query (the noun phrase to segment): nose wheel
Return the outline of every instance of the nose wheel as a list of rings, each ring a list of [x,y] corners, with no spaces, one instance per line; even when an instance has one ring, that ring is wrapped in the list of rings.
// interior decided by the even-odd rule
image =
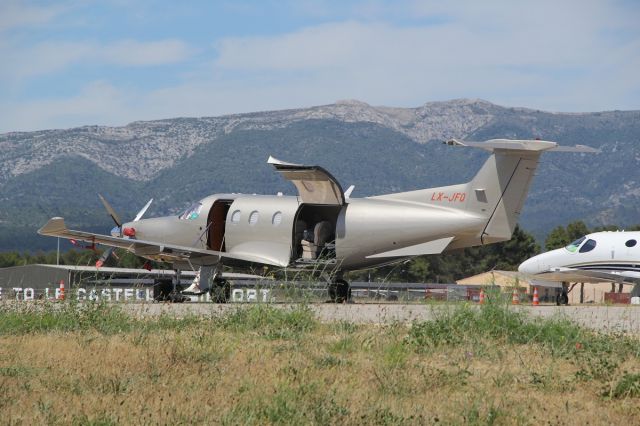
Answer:
[[[563,305],[568,305],[568,294],[564,291],[562,291],[562,292],[556,295],[556,303],[558,306]]]
[[[328,287],[329,302],[334,303],[348,303],[352,301],[351,288],[349,283],[345,280],[341,279],[338,279],[331,282]]]

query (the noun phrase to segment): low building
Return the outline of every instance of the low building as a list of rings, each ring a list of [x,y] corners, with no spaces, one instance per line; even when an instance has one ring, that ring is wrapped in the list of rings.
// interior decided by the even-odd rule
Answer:
[[[55,296],[62,283],[67,291],[80,288],[92,288],[108,286],[118,288],[128,287],[133,288],[152,287],[155,280],[159,278],[172,278],[176,273],[172,270],[152,270],[104,267],[99,269],[93,266],[57,265],[34,264],[29,265],[0,268],[0,300],[19,298],[28,299],[51,298]],[[182,272],[183,282],[191,282],[196,275],[192,270]]]
[[[521,292],[529,293],[530,286],[530,282],[522,277],[520,275],[517,271],[492,270],[458,280],[455,284],[462,285],[487,286],[497,286],[503,289],[512,289],[517,286]]]
[[[603,303],[607,302],[616,303],[629,303],[626,295],[630,293],[634,285],[624,284],[621,290],[619,284],[605,283],[570,283],[569,288],[569,304],[592,303]],[[500,287],[505,291],[511,292],[517,286],[520,293],[524,293],[531,299],[533,292],[534,282],[516,271],[493,270],[458,280],[456,284],[469,286],[473,285],[480,286],[485,286],[494,285]],[[548,287],[539,286],[538,291],[539,297],[541,302],[555,302],[556,289]],[[611,296],[615,293],[615,295],[622,293],[626,296]]]

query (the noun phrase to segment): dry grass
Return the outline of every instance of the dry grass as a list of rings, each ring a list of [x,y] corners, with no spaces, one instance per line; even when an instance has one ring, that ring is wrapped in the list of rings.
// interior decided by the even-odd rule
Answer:
[[[524,343],[505,337],[488,330],[476,329],[448,341],[455,329],[439,335],[423,325],[358,326],[346,323],[318,324],[305,309],[284,313],[260,306],[217,319],[159,320],[132,320],[117,333],[103,323],[99,329],[92,327],[14,331],[5,329],[0,338],[0,423],[17,424],[270,424],[542,424],[640,424],[640,389],[634,391],[639,356],[632,348],[638,343],[622,337],[579,334],[580,346],[567,337],[565,346],[534,336]],[[467,318],[463,307],[457,317],[439,318],[453,324],[462,317],[481,323],[483,318]],[[623,386],[621,395],[611,391],[618,386]],[[568,337],[575,329],[561,331]]]

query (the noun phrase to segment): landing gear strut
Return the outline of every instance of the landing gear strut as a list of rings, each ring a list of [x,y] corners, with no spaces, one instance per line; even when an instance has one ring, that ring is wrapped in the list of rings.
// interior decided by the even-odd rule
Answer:
[[[328,287],[328,291],[330,302],[336,303],[352,302],[351,289],[350,284],[346,280],[342,279],[336,279],[331,282]]]
[[[189,300],[189,298],[181,294],[182,287],[180,283],[180,270],[176,269],[174,278],[161,278],[155,279],[153,288],[155,301],[169,302],[174,303],[181,303]]]
[[[556,295],[556,304],[557,306],[564,305],[568,305],[568,283],[563,282],[561,291],[557,292]]]

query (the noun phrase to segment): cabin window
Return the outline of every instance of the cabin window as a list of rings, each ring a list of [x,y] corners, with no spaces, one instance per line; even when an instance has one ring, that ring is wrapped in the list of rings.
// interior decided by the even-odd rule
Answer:
[[[272,220],[273,227],[274,226],[279,226],[282,220],[282,212],[278,211],[273,215]]]
[[[627,241],[626,241],[625,245],[630,248],[635,246],[637,242],[635,239],[631,239]]]
[[[582,253],[588,252],[592,250],[596,247],[596,241],[591,239],[588,239],[580,249],[579,252]]]
[[[252,211],[249,217],[249,224],[253,226],[254,225],[258,222],[259,216],[259,212],[257,211]]]
[[[240,210],[235,210],[232,214],[231,218],[231,222],[235,224],[239,223],[241,217],[241,213]]]
[[[193,204],[178,217],[181,219],[187,219],[191,220],[196,219],[199,217],[202,206],[202,204],[198,202]]]
[[[587,237],[583,237],[577,240],[576,240],[570,244],[565,247],[567,250],[573,253],[575,253],[580,245],[586,238]]]

